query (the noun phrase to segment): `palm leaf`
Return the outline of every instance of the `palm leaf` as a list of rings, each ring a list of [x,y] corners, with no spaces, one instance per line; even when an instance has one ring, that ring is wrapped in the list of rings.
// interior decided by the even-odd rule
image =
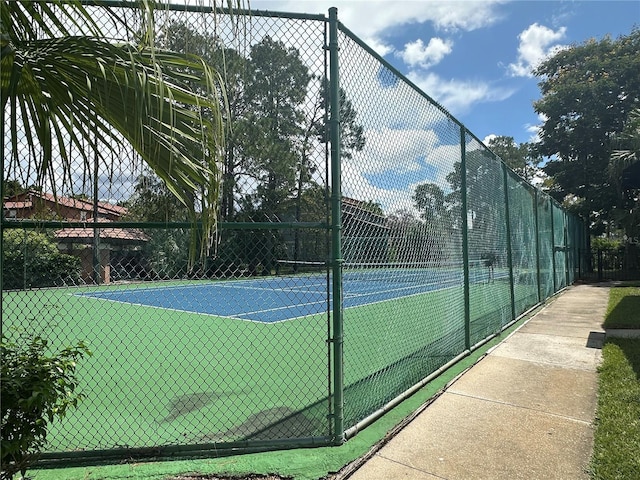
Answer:
[[[613,149],[608,166],[608,173],[611,180],[619,184],[624,170],[640,160],[640,109],[636,108],[629,113],[623,132],[614,138],[614,144],[621,148]]]
[[[54,0],[43,2],[0,0],[1,40],[1,94],[3,111],[9,111],[13,165],[19,162],[18,131],[26,132],[30,168],[34,169],[41,184],[47,181],[54,185],[70,183],[73,170],[69,150],[63,146],[66,137],[75,151],[81,152],[85,168],[90,168],[93,156],[107,157],[102,152],[115,153],[125,145],[130,145],[189,210],[193,221],[201,219],[204,236],[209,240],[214,236],[220,179],[220,161],[224,137],[220,105],[225,105],[216,92],[224,92],[220,76],[196,56],[161,50],[154,47],[153,1],[141,0],[144,43],[137,45],[108,41],[84,5],[76,0]],[[124,13],[105,7],[113,22],[130,34]],[[204,94],[199,94],[189,87],[195,83]],[[196,209],[193,198],[200,198],[202,205]],[[196,256],[194,239],[192,243],[191,260]],[[62,166],[62,173],[54,165],[54,157]],[[203,108],[208,112],[208,118],[202,117]]]

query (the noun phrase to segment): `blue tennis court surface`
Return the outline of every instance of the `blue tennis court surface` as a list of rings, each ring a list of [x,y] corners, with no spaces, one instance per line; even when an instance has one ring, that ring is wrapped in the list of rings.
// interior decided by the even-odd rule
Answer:
[[[331,299],[327,293],[327,277],[320,275],[273,277],[255,279],[201,282],[195,284],[176,286],[157,286],[141,288],[87,292],[79,295],[85,297],[131,304],[266,323],[273,323],[325,312],[331,308]],[[417,283],[413,281],[395,281],[391,278],[371,280],[366,277],[360,278],[354,274],[343,277],[344,307],[349,308],[424,293],[461,284],[461,275],[450,275]]]

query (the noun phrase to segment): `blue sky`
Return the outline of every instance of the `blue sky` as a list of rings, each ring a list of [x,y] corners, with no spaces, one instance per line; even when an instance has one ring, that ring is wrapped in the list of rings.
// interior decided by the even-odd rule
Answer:
[[[326,14],[330,6],[337,6],[340,21],[364,40],[395,67],[429,95],[438,101],[480,139],[485,141],[491,135],[513,136],[517,143],[535,140],[537,126],[543,121],[535,114],[532,103],[541,96],[537,81],[530,73],[532,68],[559,48],[582,43],[591,38],[600,39],[607,35],[615,38],[630,33],[635,26],[640,27],[640,0],[609,1],[452,1],[332,0],[251,0],[250,5],[252,9]]]

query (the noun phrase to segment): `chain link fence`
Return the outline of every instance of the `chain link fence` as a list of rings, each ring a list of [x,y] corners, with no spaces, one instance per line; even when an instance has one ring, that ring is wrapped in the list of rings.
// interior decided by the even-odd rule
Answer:
[[[36,180],[29,159],[41,148],[25,130],[15,145],[5,139],[3,155],[2,282],[2,326],[4,335],[41,334],[56,348],[83,340],[94,353],[77,367],[84,400],[51,428],[45,460],[215,453],[341,443],[396,401],[515,320],[519,315],[574,281],[584,269],[586,234],[582,221],[570,216],[547,196],[514,174],[466,128],[332,17],[257,12],[228,14],[183,6],[155,11],[156,34],[161,47],[200,55],[221,74],[228,103],[225,118],[229,128],[222,158],[218,236],[210,255],[194,266],[188,261],[193,229],[185,208],[133,151],[124,147],[67,152],[73,159],[71,181],[30,189]],[[123,6],[90,7],[112,39],[136,44],[142,26],[140,10]]]

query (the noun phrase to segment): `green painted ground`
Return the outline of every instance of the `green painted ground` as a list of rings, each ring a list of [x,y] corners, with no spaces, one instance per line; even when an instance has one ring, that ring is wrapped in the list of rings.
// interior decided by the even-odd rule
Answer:
[[[489,349],[504,339],[507,335],[520,326],[519,322],[488,343],[449,369],[418,392],[344,444],[338,447],[321,447],[309,449],[298,449],[206,459],[150,462],[139,462],[110,465],[36,470],[28,472],[34,480],[118,480],[122,479],[153,480],[163,480],[175,475],[191,472],[206,474],[244,475],[252,473],[277,473],[283,476],[289,476],[297,480],[316,480],[338,471],[343,467],[363,455],[397,425],[445,387],[447,383],[471,366]]]
[[[136,305],[117,303],[74,295],[78,290],[54,289],[3,294],[3,328],[15,324],[46,335],[56,347],[84,340],[95,354],[79,364],[79,381],[87,399],[50,430],[48,451],[98,450],[125,447],[148,447],[260,439],[324,436],[329,434],[327,391],[328,387],[327,315],[314,315],[271,325]],[[379,407],[464,350],[464,303],[462,288],[451,288],[352,308],[345,311],[345,425],[351,425]],[[498,281],[471,286],[472,343],[496,332],[511,318],[509,284]],[[517,299],[533,298],[531,290],[521,286],[515,290]],[[351,452],[357,443],[348,442],[349,447],[329,448],[331,457],[342,451]],[[322,449],[306,450],[308,456],[321,455]],[[217,465],[233,462],[242,457],[216,461]]]

